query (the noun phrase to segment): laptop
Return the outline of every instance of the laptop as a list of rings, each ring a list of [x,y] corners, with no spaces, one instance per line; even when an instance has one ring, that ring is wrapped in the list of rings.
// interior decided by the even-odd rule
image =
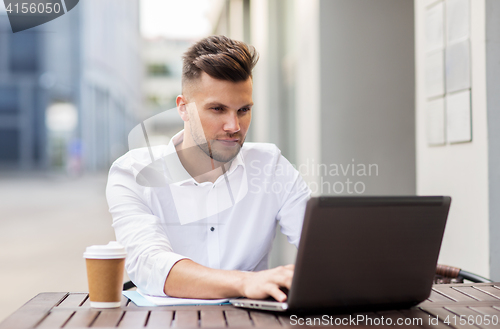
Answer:
[[[367,311],[408,308],[418,304],[429,297],[431,290],[441,244],[451,201],[451,197],[439,196],[415,196],[401,197],[313,197],[307,203],[300,243],[297,255],[293,280],[286,303],[264,300],[234,299],[230,301],[234,306],[264,310],[294,312],[298,313]]]

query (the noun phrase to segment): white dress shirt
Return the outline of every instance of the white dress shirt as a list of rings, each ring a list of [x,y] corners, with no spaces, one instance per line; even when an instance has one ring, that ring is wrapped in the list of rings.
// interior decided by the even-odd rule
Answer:
[[[181,259],[188,258],[202,265],[216,269],[255,271],[268,269],[268,258],[275,235],[276,221],[280,223],[281,231],[288,237],[288,241],[298,247],[306,203],[310,196],[310,190],[297,171],[281,154],[280,150],[273,144],[261,143],[245,143],[225,174],[221,174],[214,183],[208,182],[198,183],[186,172],[177,155],[175,146],[183,140],[183,130],[166,145],[132,150],[115,161],[110,169],[106,193],[117,240],[127,249],[126,269],[131,280],[146,294],[164,297],[164,285],[171,267]]]

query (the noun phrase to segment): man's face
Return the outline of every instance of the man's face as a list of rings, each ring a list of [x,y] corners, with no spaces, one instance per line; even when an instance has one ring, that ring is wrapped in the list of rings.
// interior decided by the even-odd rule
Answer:
[[[251,121],[251,109],[253,105],[252,96],[252,79],[248,77],[247,81],[235,82],[215,79],[203,72],[200,78],[192,84],[186,94],[188,102],[195,102],[196,108],[188,106],[189,121],[188,122],[190,134],[193,140],[204,153],[216,161],[224,163],[230,161],[237,155],[243,144]]]

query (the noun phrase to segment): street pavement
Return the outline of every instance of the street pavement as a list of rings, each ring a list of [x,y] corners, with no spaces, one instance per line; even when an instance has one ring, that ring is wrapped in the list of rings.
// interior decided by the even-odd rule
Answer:
[[[112,220],[108,210],[105,195],[106,173],[90,174],[79,177],[69,177],[65,175],[27,172],[0,172],[0,322],[34,296],[41,292],[88,292],[85,264],[82,254],[87,246],[95,244],[104,244],[115,239],[114,232],[111,226]]]

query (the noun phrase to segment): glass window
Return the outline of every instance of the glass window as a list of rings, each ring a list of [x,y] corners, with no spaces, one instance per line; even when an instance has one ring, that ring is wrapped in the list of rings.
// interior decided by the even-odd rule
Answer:
[[[149,64],[147,67],[147,71],[149,76],[169,76],[171,75],[171,71],[167,65],[165,64]]]
[[[38,68],[38,59],[37,57],[39,53],[38,48],[38,33],[31,31],[12,34],[9,39],[9,66],[12,73],[35,73]]]
[[[0,162],[9,161],[17,161],[19,158],[19,132],[14,129],[0,129]]]
[[[16,113],[18,110],[18,89],[14,86],[0,86],[0,114],[11,113]]]

